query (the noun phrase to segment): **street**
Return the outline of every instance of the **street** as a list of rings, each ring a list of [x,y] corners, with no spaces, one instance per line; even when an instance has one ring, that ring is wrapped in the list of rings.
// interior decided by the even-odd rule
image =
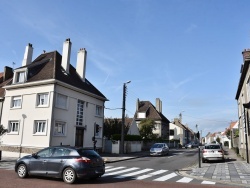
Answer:
[[[151,156],[124,161],[106,164],[106,172],[104,176],[96,180],[86,180],[78,181],[76,184],[72,185],[65,184],[61,179],[57,179],[40,177],[30,177],[26,179],[19,179],[13,169],[14,165],[14,162],[7,162],[9,163],[0,162],[0,183],[1,181],[0,187],[27,187],[25,188],[34,187],[38,188],[41,187],[80,187],[84,186],[93,187],[127,187],[131,186],[142,187],[178,187],[208,187],[213,186],[219,187],[221,186],[226,187],[230,187],[227,185],[223,185],[215,182],[196,179],[181,176],[177,170],[191,165],[197,161],[198,157],[198,149],[189,149],[185,150],[172,150],[168,156],[152,157]]]

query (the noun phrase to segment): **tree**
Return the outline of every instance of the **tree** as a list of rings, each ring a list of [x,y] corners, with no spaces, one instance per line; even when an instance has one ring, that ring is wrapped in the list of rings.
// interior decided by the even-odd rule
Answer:
[[[112,135],[117,134],[121,134],[121,131],[122,123],[121,119],[115,118],[108,118],[104,120],[103,132],[103,136],[108,137],[106,138],[110,139]],[[126,132],[127,134],[129,128],[129,124],[125,124],[125,127],[124,132],[126,136]]]
[[[3,136],[8,130],[3,127],[3,125],[0,125],[0,146],[1,144],[1,136]]]
[[[155,121],[151,119],[145,119],[143,120],[139,123],[139,131],[142,138],[147,139],[153,138],[156,136],[153,134],[153,130],[157,129],[155,127]]]
[[[218,137],[217,136],[216,140],[219,144],[220,142],[220,138]]]
[[[4,128],[3,125],[0,125],[0,136],[4,135],[7,131],[8,130]]]

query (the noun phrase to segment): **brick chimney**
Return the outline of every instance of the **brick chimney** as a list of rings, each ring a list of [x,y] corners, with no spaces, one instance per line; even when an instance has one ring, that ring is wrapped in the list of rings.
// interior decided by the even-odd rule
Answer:
[[[13,69],[7,66],[5,66],[4,69],[3,81],[5,81],[13,77]]]
[[[78,52],[77,57],[77,61],[76,70],[78,74],[81,78],[83,81],[84,83],[85,81],[86,66],[87,52],[85,48],[81,48]]]
[[[156,110],[160,113],[162,113],[162,101],[158,98],[156,98]]]
[[[28,45],[26,47],[23,60],[22,62],[22,66],[26,66],[30,64],[32,61],[33,49],[32,44],[28,43]]]
[[[243,58],[244,63],[245,61],[250,60],[250,49],[246,49],[242,52]]]
[[[61,64],[64,69],[67,73],[69,73],[70,61],[71,48],[72,44],[70,41],[69,37],[68,39],[66,39],[63,45],[62,58],[62,64]]]

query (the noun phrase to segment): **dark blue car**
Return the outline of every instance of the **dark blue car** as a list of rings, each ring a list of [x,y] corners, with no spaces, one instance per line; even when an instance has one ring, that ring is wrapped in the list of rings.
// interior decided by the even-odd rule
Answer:
[[[24,178],[30,175],[45,176],[49,177],[62,178],[65,182],[70,184],[74,183],[76,179],[90,178],[93,179],[101,177],[105,172],[105,166],[104,161],[98,153],[93,150],[73,147],[61,146],[56,146],[54,147],[49,147],[31,155],[25,156],[17,160],[15,166],[15,170],[20,178]]]

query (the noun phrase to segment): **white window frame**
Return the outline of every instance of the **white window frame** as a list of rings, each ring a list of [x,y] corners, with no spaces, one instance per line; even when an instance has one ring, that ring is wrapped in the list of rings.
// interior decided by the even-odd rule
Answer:
[[[96,105],[96,116],[97,116],[101,117],[102,115],[102,106]]]
[[[66,136],[67,124],[66,122],[60,121],[55,121],[53,133],[54,136]]]
[[[19,96],[15,96],[11,97],[11,108],[15,108],[13,109],[17,108],[21,108],[22,106],[22,97],[20,94]],[[16,101],[18,101],[20,100],[20,105],[18,106],[15,105],[17,104]]]
[[[35,120],[33,130],[33,134],[36,135],[46,135],[47,131],[47,121],[43,120]]]
[[[23,83],[27,81],[27,68],[22,68],[24,69],[19,69],[14,71],[13,85],[14,84],[18,84]],[[20,79],[20,74],[23,74],[22,78],[23,77],[21,81]]]
[[[49,93],[38,93],[37,96],[37,107],[48,107],[49,105]],[[42,102],[44,99],[45,103],[43,105]]]
[[[57,108],[66,109],[68,108],[68,96],[58,93],[57,92],[56,99],[56,105],[55,105]],[[65,103],[64,101],[65,104],[64,105],[60,104],[60,100],[63,100],[62,98],[60,99],[60,97],[65,97]]]
[[[83,117],[84,111],[84,106],[85,102],[81,100],[78,99],[77,106],[77,110],[76,121],[76,125],[79,126],[83,126],[84,122],[84,115]]]
[[[8,134],[19,134],[20,124],[20,122],[18,121],[9,121],[8,130]]]

